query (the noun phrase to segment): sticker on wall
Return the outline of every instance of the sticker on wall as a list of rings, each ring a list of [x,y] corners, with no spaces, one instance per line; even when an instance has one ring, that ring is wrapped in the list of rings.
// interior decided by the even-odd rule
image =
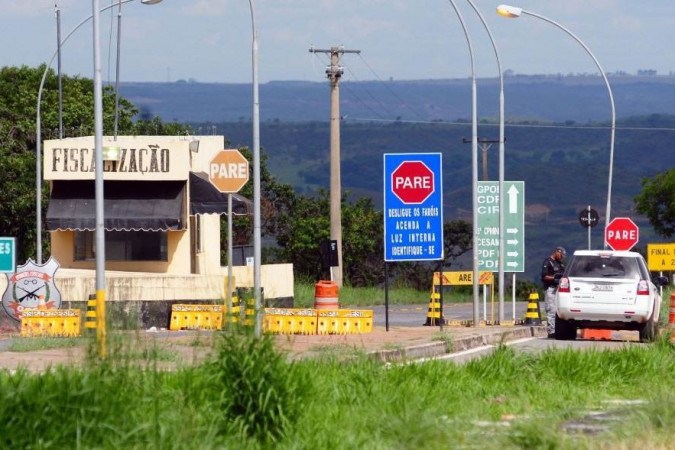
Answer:
[[[46,310],[61,308],[61,295],[54,281],[54,275],[60,266],[54,258],[50,258],[45,264],[38,265],[30,258],[24,265],[18,266],[16,272],[12,274],[6,274],[8,280],[7,287],[2,297],[2,305],[6,313],[15,320],[21,321],[23,311],[30,309]]]

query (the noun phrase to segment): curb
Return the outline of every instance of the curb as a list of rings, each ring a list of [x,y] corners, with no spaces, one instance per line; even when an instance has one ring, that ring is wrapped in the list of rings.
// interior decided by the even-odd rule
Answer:
[[[462,337],[454,339],[449,347],[448,343],[439,341],[398,349],[373,351],[368,354],[371,358],[384,362],[400,362],[409,360],[433,357],[466,350],[482,346],[498,344],[512,340],[533,337],[542,337],[546,336],[546,330],[545,326],[527,326],[525,327],[520,327],[505,331],[501,330],[477,335]]]

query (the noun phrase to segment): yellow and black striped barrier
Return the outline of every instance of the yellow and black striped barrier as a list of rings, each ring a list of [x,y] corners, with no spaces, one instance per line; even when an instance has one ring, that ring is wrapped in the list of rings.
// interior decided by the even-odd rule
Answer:
[[[90,329],[94,329],[97,327],[96,298],[96,294],[90,294],[88,299],[87,304],[85,315],[85,328]]]
[[[77,309],[51,309],[47,310],[35,309],[26,309],[22,312],[21,323],[21,336],[60,336],[65,337],[80,336],[81,332],[81,310]]]
[[[539,309],[539,295],[537,292],[533,292],[529,295],[528,304],[524,324],[527,325],[541,325],[542,323],[540,314]]]

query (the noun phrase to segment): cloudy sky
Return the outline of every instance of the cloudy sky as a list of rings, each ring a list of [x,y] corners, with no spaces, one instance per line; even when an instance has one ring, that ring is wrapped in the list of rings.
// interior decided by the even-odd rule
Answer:
[[[254,0],[259,41],[259,78],[261,83],[277,80],[323,81],[327,55],[310,53],[309,48],[329,49],[332,45],[361,51],[361,55],[347,54],[342,61],[346,79],[356,81],[380,79],[434,79],[468,77],[471,72],[467,40],[450,0]],[[171,81],[192,79],[202,82],[248,83],[251,78],[251,18],[248,0],[166,0],[155,6],[142,5],[138,0],[122,5],[122,40],[120,69],[122,81]],[[672,25],[675,9],[674,0],[523,0],[512,4],[560,23],[579,37],[595,55],[606,72],[623,71],[634,74],[639,69],[653,69],[663,76],[675,71],[672,44],[675,40],[675,29]],[[560,29],[537,18],[526,16],[516,19],[506,19],[495,15],[496,6],[505,1],[473,0],[491,29],[497,45],[503,69],[525,74],[546,73],[597,73],[596,66],[582,47]],[[92,14],[92,0],[0,0],[0,66],[35,65],[48,61],[56,51],[56,5],[61,12],[61,34],[64,38],[73,28]],[[464,19],[472,45],[477,77],[494,77],[498,73],[495,55],[483,26],[466,0],[454,0]],[[62,70],[66,74],[93,77],[92,22],[88,21],[64,43],[62,55]],[[115,81],[117,0],[99,0],[100,8],[114,6],[101,13],[101,56],[103,81]]]

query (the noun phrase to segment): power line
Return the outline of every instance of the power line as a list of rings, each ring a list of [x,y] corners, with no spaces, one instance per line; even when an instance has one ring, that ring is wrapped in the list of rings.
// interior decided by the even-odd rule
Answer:
[[[470,122],[447,121],[441,120],[428,120],[382,119],[362,117],[355,117],[350,119],[355,121],[388,122],[398,122],[416,124],[429,124],[459,126],[471,126]],[[524,124],[506,123],[504,127],[519,128],[544,128],[561,129],[602,130],[609,130],[610,126],[578,126],[556,125],[534,124]],[[675,131],[675,128],[667,127],[635,127],[627,126],[625,127],[617,126],[615,130],[634,131],[665,131],[663,132]],[[495,123],[479,123],[480,126],[497,127],[500,125]]]
[[[399,100],[400,103],[404,105],[416,116],[420,119],[423,117],[414,110],[399,96],[394,92],[391,88],[375,71],[368,63],[363,57],[360,53],[359,56],[362,61],[371,72],[375,76],[377,80],[381,82],[390,93]]]

